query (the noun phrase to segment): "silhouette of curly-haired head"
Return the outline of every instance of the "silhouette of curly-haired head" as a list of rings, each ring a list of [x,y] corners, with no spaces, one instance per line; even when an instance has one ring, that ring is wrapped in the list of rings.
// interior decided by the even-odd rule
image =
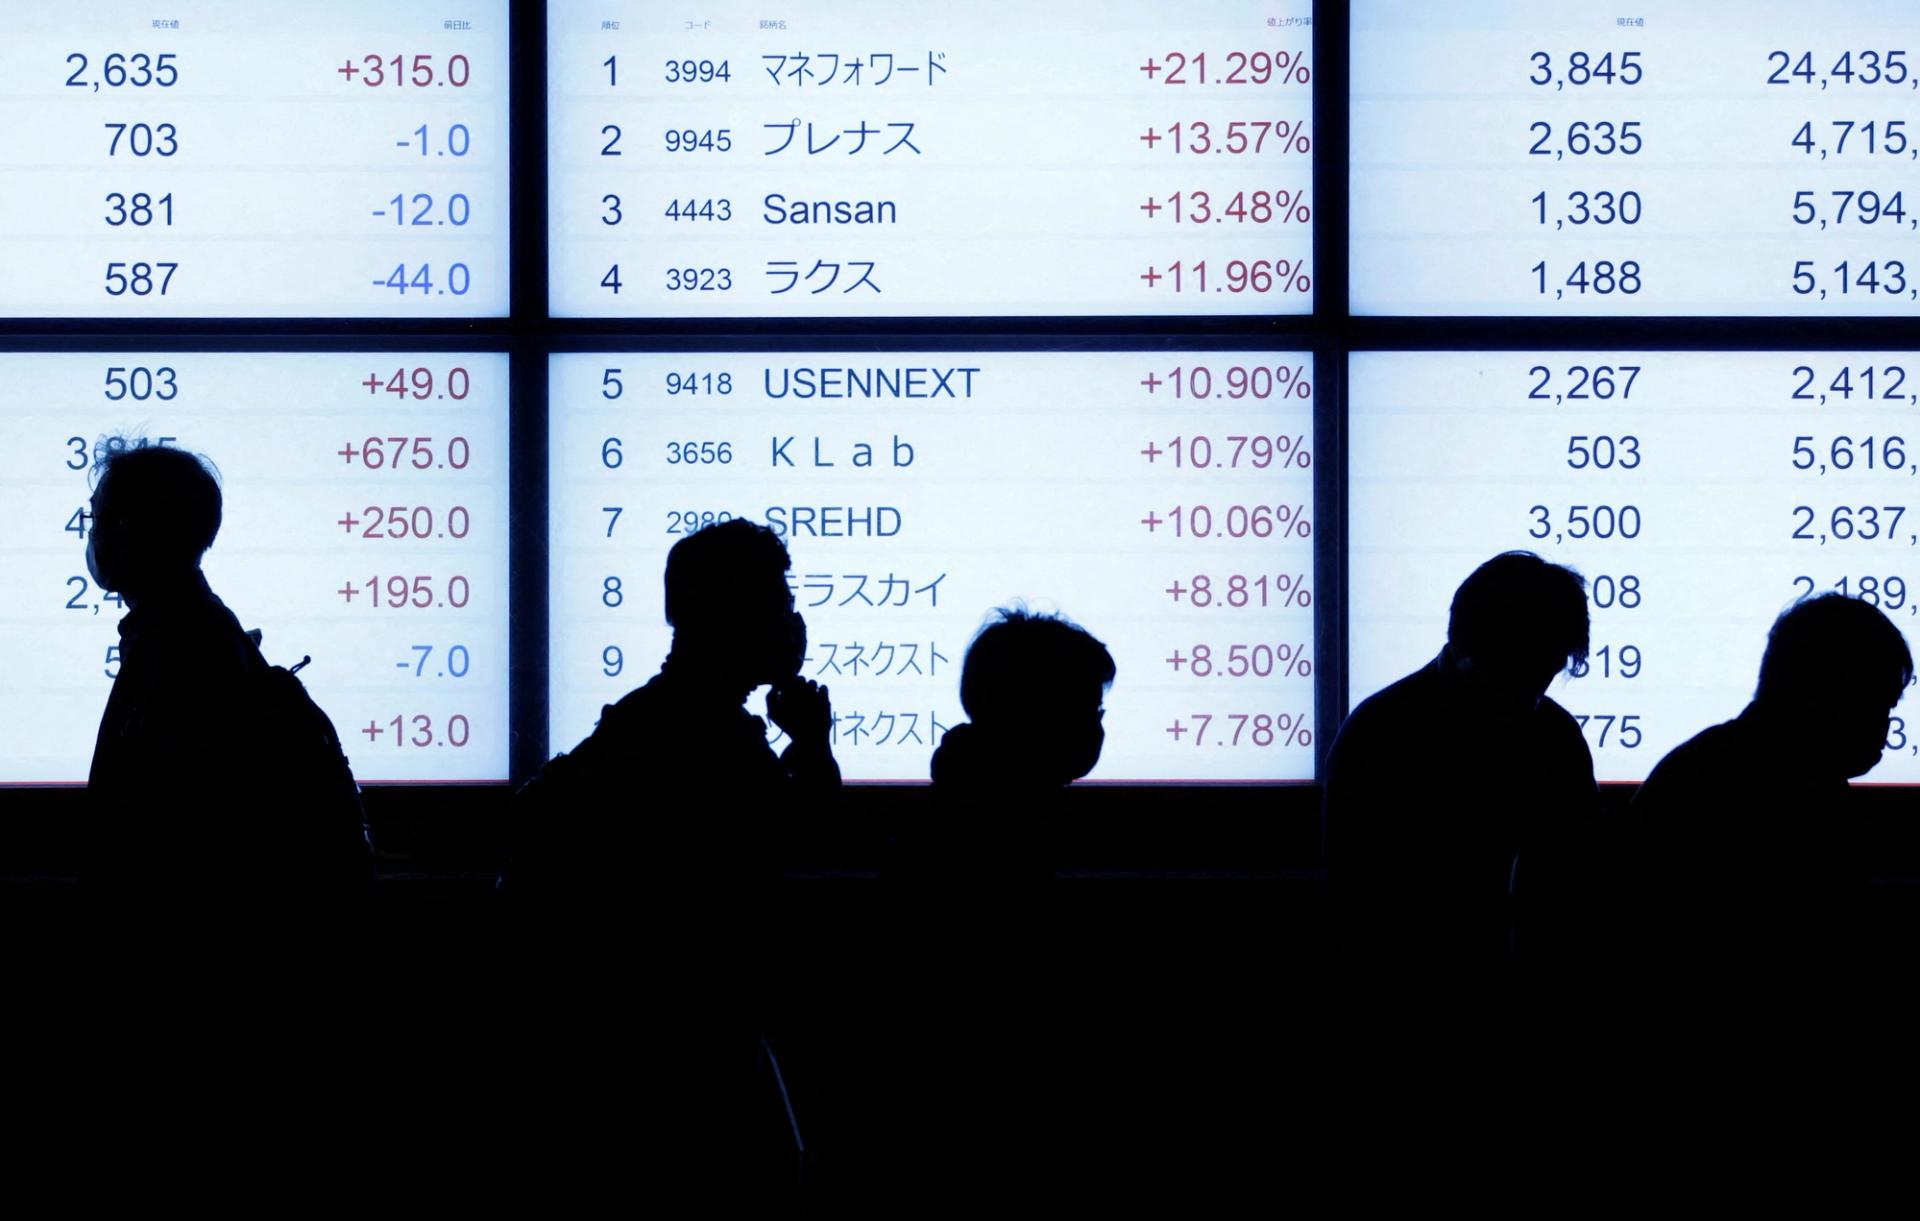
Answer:
[[[1458,588],[1452,601],[1448,631],[1449,648],[1501,692],[1537,701],[1560,671],[1583,664],[1589,652],[1590,624],[1584,579],[1571,569],[1551,563],[1530,552],[1514,551],[1497,555],[1474,570]]]
[[[786,576],[792,563],[782,539],[767,527],[745,519],[729,519],[700,529],[678,541],[669,551],[664,575],[665,619],[674,629],[674,654],[684,659],[699,658],[704,665],[720,665],[754,687],[794,676],[805,653],[805,623],[793,609],[793,595]]]
[[[194,570],[215,539],[222,523],[223,499],[218,479],[210,463],[200,456],[173,447],[132,442],[123,437],[107,437],[97,447],[93,472],[92,523],[88,538],[88,565],[103,588],[136,596],[153,587],[175,581]]]
[[[1097,762],[1105,739],[1101,721],[1103,695],[1116,677],[1116,663],[1105,645],[1079,626],[1062,617],[1001,608],[973,640],[964,659],[960,693],[963,707],[976,726],[1022,742],[1032,763],[1053,782],[1064,784],[1087,774]]]
[[[1913,655],[1900,631],[1880,609],[1857,598],[1831,593],[1799,601],[1779,616],[1771,628],[1754,699],[1763,712],[1799,726],[1794,737],[1812,751],[1822,771],[1847,777],[1863,774],[1878,762],[1886,740],[1891,711],[1913,678]]]

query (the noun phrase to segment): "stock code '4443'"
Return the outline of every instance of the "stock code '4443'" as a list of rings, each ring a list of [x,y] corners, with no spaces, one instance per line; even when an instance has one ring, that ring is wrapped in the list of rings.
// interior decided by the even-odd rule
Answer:
[[[507,361],[503,355],[475,353],[276,354],[117,352],[0,355],[0,477],[13,494],[20,524],[0,546],[11,578],[0,592],[0,648],[17,697],[0,760],[0,784],[84,781],[100,715],[121,661],[117,624],[125,609],[118,596],[95,585],[85,559],[93,481],[99,461],[117,447],[166,445],[200,454],[215,466],[225,499],[222,527],[203,564],[208,581],[246,628],[260,628],[266,658],[287,666],[311,657],[300,677],[335,723],[361,781],[503,781],[507,776]]]
[[[1192,6],[1153,0],[1066,0],[1040,5],[990,0],[948,9],[859,0],[816,6],[791,24],[744,0],[702,4],[700,16],[630,9],[616,22],[586,0],[548,3],[551,291],[554,313],[566,316],[1300,315],[1312,310],[1313,5],[1306,0],[1232,0]]]

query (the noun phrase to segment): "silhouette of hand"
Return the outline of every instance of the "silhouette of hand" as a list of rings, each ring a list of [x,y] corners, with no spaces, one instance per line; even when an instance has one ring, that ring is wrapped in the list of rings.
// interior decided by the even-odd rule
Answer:
[[[825,746],[832,721],[832,712],[828,688],[813,681],[796,676],[774,685],[766,698],[769,718],[798,744],[809,746]]]

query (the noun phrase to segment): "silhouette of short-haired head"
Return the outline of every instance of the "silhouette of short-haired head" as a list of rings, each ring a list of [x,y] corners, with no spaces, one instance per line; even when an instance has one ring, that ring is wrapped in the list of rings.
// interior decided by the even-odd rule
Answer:
[[[1048,783],[1066,784],[1087,774],[1098,761],[1105,738],[1101,722],[1103,695],[1116,676],[1116,663],[1105,645],[1082,628],[1061,617],[1003,608],[974,638],[964,660],[960,691],[962,705],[974,724],[1006,740],[1018,742],[1032,769]]]
[[[666,621],[674,628],[674,655],[721,668],[750,687],[783,681],[798,673],[806,648],[805,621],[793,610],[793,596],[786,575],[791,565],[787,549],[779,536],[765,526],[743,519],[731,519],[697,530],[674,545],[669,552],[664,576]]]
[[[1770,631],[1755,698],[1761,709],[1798,727],[1796,736],[1812,753],[1818,768],[1828,775],[1850,778],[1866,773],[1879,761],[1886,739],[1891,711],[1914,676],[1912,652],[1898,628],[1877,608],[1857,598],[1832,593],[1799,601],[1778,617]]]
[[[122,437],[108,437],[97,446],[87,553],[90,572],[105,589],[137,596],[151,588],[173,582],[194,570],[216,537],[222,521],[222,493],[214,471],[206,460],[187,451],[163,445],[133,445]]]
[[[1448,633],[1450,650],[1489,692],[1503,699],[1536,704],[1558,672],[1584,662],[1589,650],[1590,630],[1585,581],[1578,573],[1528,552],[1516,551],[1500,554],[1478,567],[1458,588],[1451,605]]]

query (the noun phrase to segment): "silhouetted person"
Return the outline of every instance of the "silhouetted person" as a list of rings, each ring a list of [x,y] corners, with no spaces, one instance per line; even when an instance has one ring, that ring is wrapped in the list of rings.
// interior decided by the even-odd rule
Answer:
[[[665,572],[665,616],[674,633],[669,653],[655,677],[604,709],[596,729],[572,750],[557,756],[524,790],[510,865],[501,878],[501,891],[526,906],[630,904],[637,895],[664,884],[700,894],[729,893],[724,908],[738,910],[735,900],[759,902],[765,884],[777,873],[779,845],[810,803],[837,791],[841,776],[830,745],[832,714],[827,689],[798,675],[806,646],[806,623],[793,608],[787,548],[770,529],[738,518],[698,530],[670,549]],[[768,686],[767,714],[792,740],[779,756],[769,746],[766,724],[743,707],[750,693]]]
[[[1069,785],[1094,769],[1104,742],[1102,701],[1117,672],[1113,657],[1099,640],[1064,618],[1000,609],[971,642],[963,663],[959,697],[969,720],[946,731],[931,761],[932,789],[925,807],[904,811],[889,879],[893,904],[884,931],[893,941],[885,996],[867,1043],[883,1061],[879,1095],[866,1109],[891,1117],[874,1173],[891,1181],[899,1214],[925,1214],[936,1201],[944,1216],[983,1213],[1024,1186],[1062,1172],[1067,1121],[1060,1078],[1088,1057],[1082,1035],[1112,1015],[1078,1015],[1080,994],[1062,980],[1063,967],[1081,962],[1080,946],[1062,934],[1055,877],[1060,811]]]
[[[1530,553],[1509,551],[1481,565],[1461,584],[1452,601],[1447,643],[1430,664],[1363,701],[1345,721],[1329,757],[1325,802],[1329,888],[1348,943],[1362,960],[1413,965],[1496,963],[1515,948],[1542,954],[1564,939],[1583,901],[1581,878],[1586,843],[1600,812],[1591,756],[1577,721],[1545,693],[1553,678],[1588,655],[1589,619],[1583,578]]]
[[[1770,632],[1754,698],[1738,717],[1705,730],[1670,752],[1651,773],[1632,805],[1650,952],[1657,962],[1684,970],[1845,955],[1854,949],[1871,868],[1863,814],[1852,803],[1849,782],[1878,764],[1887,738],[1891,713],[1913,676],[1913,658],[1898,628],[1873,605],[1833,593],[1799,602],[1778,617]]]
[[[674,630],[670,652],[654,678],[603,710],[597,728],[574,749],[553,759],[517,798],[511,860],[499,887],[521,922],[537,934],[540,968],[558,973],[568,1001],[553,1012],[555,1051],[585,1073],[597,1072],[608,1057],[638,1068],[630,1086],[643,1136],[661,1156],[646,1163],[657,1184],[709,1169],[716,1198],[778,1191],[796,1163],[781,1090],[763,1045],[783,934],[771,911],[784,842],[838,792],[840,774],[831,749],[832,712],[827,689],[799,676],[807,635],[788,583],[789,555],[779,537],[763,526],[738,518],[701,529],[674,544],[665,568],[665,617]],[[764,685],[770,717],[792,740],[779,756],[769,746],[766,724],[743,707],[750,693]]]
[[[263,902],[359,893],[371,883],[371,853],[359,797],[332,727],[288,672],[271,667],[204,578],[199,564],[222,524],[222,495],[215,476],[201,457],[167,446],[130,447],[114,437],[100,445],[87,546],[87,563],[96,583],[123,599],[118,670],[100,725],[89,780],[91,844],[83,882],[98,897],[176,906],[245,894]]]
[[[1063,788],[1094,769],[1104,744],[1103,699],[1117,672],[1113,658],[1104,645],[1085,630],[1060,617],[1004,609],[976,635],[963,661],[960,700],[970,720],[947,730],[932,759],[933,812],[925,825],[902,831],[912,870],[924,878],[1031,880],[1050,877],[1052,818]]]

